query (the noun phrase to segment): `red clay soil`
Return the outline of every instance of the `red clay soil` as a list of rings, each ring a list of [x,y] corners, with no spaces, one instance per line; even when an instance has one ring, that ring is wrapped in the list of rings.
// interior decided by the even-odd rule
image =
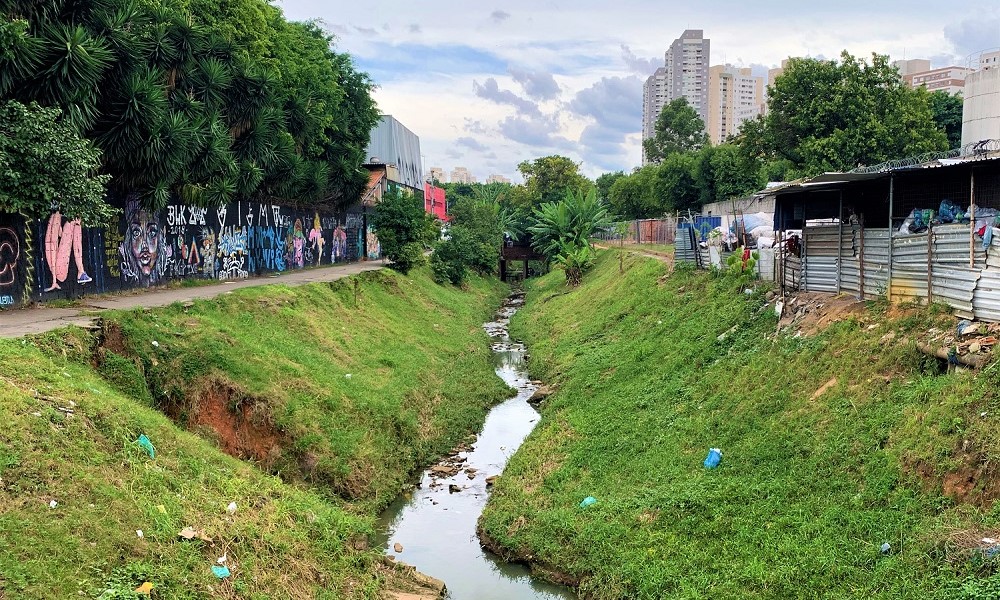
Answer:
[[[250,398],[244,397],[239,392],[224,384],[212,383],[203,388],[191,408],[188,419],[188,424],[191,429],[207,429],[217,439],[220,449],[237,458],[254,460],[266,465],[273,463],[281,454],[281,434],[269,421],[267,414],[261,405]]]

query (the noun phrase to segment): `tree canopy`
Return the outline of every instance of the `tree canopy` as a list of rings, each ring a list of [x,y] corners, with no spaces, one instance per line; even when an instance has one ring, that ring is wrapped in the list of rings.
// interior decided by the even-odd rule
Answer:
[[[592,182],[579,172],[579,165],[567,157],[553,155],[529,161],[523,161],[518,166],[519,171],[525,179],[524,190],[526,194],[526,200],[533,206],[549,202],[557,202],[563,199],[568,191],[575,192],[583,190],[585,192],[593,186]]]
[[[904,84],[886,56],[873,54],[870,62],[855,57],[844,51],[839,61],[804,58],[791,58],[783,74],[769,88],[769,102],[766,116],[743,125],[740,144],[751,157],[762,161],[787,160],[794,176],[818,174],[827,171],[842,171],[930,151],[947,149],[947,139],[934,120],[928,93],[922,89],[912,90]]]
[[[931,93],[929,98],[931,109],[935,123],[947,136],[949,149],[961,147],[961,136],[963,112],[963,100],[961,96],[954,96],[942,90],[938,90]]]
[[[238,198],[257,198],[296,204],[333,206],[355,200],[367,179],[361,167],[370,130],[378,120],[369,77],[355,69],[349,56],[330,49],[334,39],[315,24],[289,22],[265,0],[57,0],[44,2],[0,1],[0,11],[7,17],[0,21],[0,95],[63,109],[69,122],[103,152],[102,171],[112,176],[111,186],[124,193],[138,193],[153,209],[164,205],[173,194],[192,204],[217,205]]]
[[[670,154],[696,151],[710,142],[705,129],[705,124],[696,111],[687,101],[684,97],[679,97],[664,106],[657,118],[654,128],[654,137],[643,141],[643,148],[647,159],[652,162],[663,162]]]
[[[59,208],[64,216],[70,219],[80,218],[85,225],[96,225],[107,221],[113,211],[104,201],[104,185],[109,177],[105,175],[96,175],[100,153],[86,140],[81,137],[73,126],[63,119],[59,108],[44,108],[34,104],[27,106],[15,101],[0,103],[0,207],[12,212],[34,217],[47,215],[53,207]]]

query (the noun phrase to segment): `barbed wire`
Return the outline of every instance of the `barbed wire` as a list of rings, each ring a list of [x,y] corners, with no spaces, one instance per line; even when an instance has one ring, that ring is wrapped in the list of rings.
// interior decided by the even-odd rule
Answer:
[[[905,158],[885,162],[875,165],[858,167],[848,172],[864,174],[884,172],[913,167],[923,164],[944,159],[961,158],[968,158],[972,160],[979,158],[986,158],[991,154],[1000,152],[1000,139],[991,139],[967,144],[961,147],[946,151],[930,152]]]

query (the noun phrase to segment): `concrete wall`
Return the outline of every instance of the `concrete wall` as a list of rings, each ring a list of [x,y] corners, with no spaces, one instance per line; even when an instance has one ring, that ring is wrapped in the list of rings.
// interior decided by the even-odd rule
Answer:
[[[236,279],[324,264],[380,258],[379,241],[368,224],[364,209],[359,206],[340,213],[324,213],[245,201],[210,209],[174,203],[155,213],[145,210],[135,198],[123,198],[118,204],[122,210],[112,222],[100,227],[84,227],[56,212],[41,220],[27,220],[19,215],[0,213],[0,308],[158,285],[177,279]]]
[[[962,136],[962,145],[990,139],[1000,139],[1000,68],[990,68],[972,73],[966,78],[964,96]]]

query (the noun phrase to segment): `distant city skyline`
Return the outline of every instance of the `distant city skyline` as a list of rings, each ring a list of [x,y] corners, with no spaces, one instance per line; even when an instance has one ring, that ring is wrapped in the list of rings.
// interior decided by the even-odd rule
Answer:
[[[386,0],[375,5],[333,4],[312,0],[281,0],[277,3],[292,20],[316,19],[337,38],[336,49],[352,54],[358,68],[369,73],[378,87],[374,94],[381,113],[390,114],[419,136],[426,165],[460,162],[478,175],[501,174],[519,183],[518,162],[557,153],[582,163],[582,172],[591,177],[613,170],[629,170],[640,163],[643,82],[662,61],[670,42],[686,29],[702,29],[711,42],[712,63],[750,68],[753,75],[763,76],[788,56],[838,57],[842,49],[868,59],[873,51],[894,59],[927,58],[933,67],[964,66],[968,55],[1000,45],[1000,4],[993,0],[972,0],[947,11],[928,1],[844,2],[811,5],[779,0],[762,6],[725,0],[707,5],[685,2],[623,0],[612,5],[594,0],[543,3],[507,0],[501,5],[472,6],[448,0],[428,4]]]

